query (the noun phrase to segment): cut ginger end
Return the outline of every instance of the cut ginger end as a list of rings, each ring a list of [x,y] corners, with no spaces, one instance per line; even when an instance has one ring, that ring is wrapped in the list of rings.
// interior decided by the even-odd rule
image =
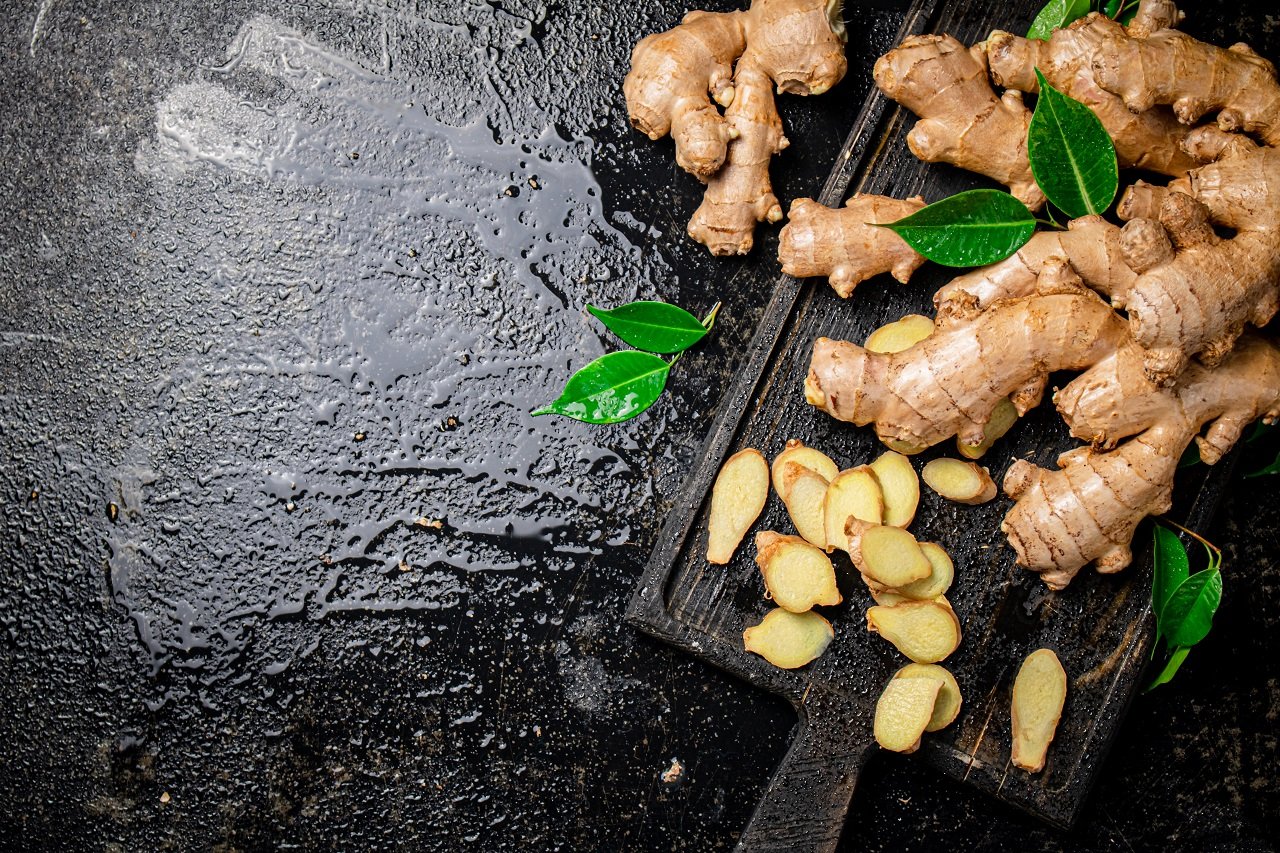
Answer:
[[[783,465],[780,479],[782,487],[777,489],[797,531],[806,541],[826,551],[827,547],[825,524],[824,504],[829,482],[821,475],[797,462],[789,461]],[[775,477],[775,485],[780,481]]]
[[[919,502],[920,494],[919,479],[911,463],[904,455],[891,450],[882,454],[869,466],[881,489],[883,501],[883,524],[898,527],[908,527],[914,518]]]
[[[876,605],[867,610],[868,629],[880,634],[911,660],[917,663],[936,663],[946,658],[958,648],[961,638],[959,621],[948,605],[939,601],[909,601],[890,606]]]
[[[747,651],[760,655],[772,664],[782,669],[793,669],[806,665],[821,656],[834,637],[833,627],[825,618],[815,612],[793,613],[780,607],[769,612],[759,624],[747,628],[743,633],[744,646]]]
[[[798,537],[780,535],[769,531],[757,535],[758,555],[756,559],[769,594],[779,607],[797,613],[807,611],[816,605],[835,605],[841,603],[842,597],[838,589],[834,569],[830,560],[822,550]]]
[[[831,481],[824,499],[824,518],[826,549],[830,551],[838,547],[843,548],[846,542],[845,528],[851,518],[878,525],[882,522],[884,505],[880,487],[869,466],[860,466],[842,472]]]
[[[876,704],[873,731],[876,740],[884,749],[904,753],[913,752],[918,748],[921,738],[932,718],[938,695],[944,685],[944,680],[935,675],[890,680]]]
[[[1039,772],[1044,766],[1048,748],[1055,735],[1065,701],[1067,689],[1066,673],[1053,650],[1041,648],[1031,653],[1024,661],[1015,679],[1012,696],[1012,761],[1015,766],[1030,772]]]
[[[717,476],[712,492],[708,524],[707,560],[714,564],[726,564],[731,560],[740,542],[762,511],[768,496],[769,482],[769,468],[763,456],[756,450],[748,448],[733,455],[725,462]]]
[[[948,458],[937,458],[926,464],[921,473],[921,477],[930,488],[941,496],[955,502],[972,505],[982,504],[993,499],[997,493],[997,488],[987,469],[978,466],[974,463]]]
[[[996,406],[984,428],[984,437],[982,443],[975,445],[966,444],[958,436],[956,440],[958,452],[966,458],[975,460],[980,458],[1002,437],[1016,424],[1019,416],[1016,408],[1010,400],[1004,399]]]
[[[805,445],[797,439],[791,439],[786,444],[785,448],[772,462],[772,477],[775,490],[785,503],[787,496],[787,484],[784,477],[785,469],[788,463],[794,463],[819,475],[827,482],[835,478],[839,472],[839,468],[834,461],[820,451]]]
[[[878,328],[869,335],[864,345],[864,349],[875,353],[891,354],[905,350],[932,334],[934,327],[934,322],[931,318],[921,315],[912,314]]]

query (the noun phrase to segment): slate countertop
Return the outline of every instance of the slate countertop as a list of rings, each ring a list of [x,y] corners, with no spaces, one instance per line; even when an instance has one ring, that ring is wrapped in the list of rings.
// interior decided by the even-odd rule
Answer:
[[[8,849],[222,849],[716,850],[730,848],[788,743],[793,717],[787,706],[626,628],[621,616],[649,546],[763,306],[749,283],[776,248],[768,230],[752,259],[714,261],[682,235],[698,186],[671,163],[669,143],[652,144],[627,128],[619,86],[634,41],[679,20],[684,4],[278,2],[85,3],[45,0],[9,11],[0,72],[0,418],[0,835]],[[861,780],[842,847],[851,850],[1273,850],[1280,827],[1279,513],[1271,480],[1254,478],[1233,489],[1210,537],[1226,548],[1226,591],[1215,629],[1172,684],[1137,700],[1077,830],[1062,835],[899,756],[878,756]],[[705,310],[716,296],[727,303],[714,340],[687,357],[660,405],[632,424],[601,430],[526,416],[577,367],[610,345],[581,307],[650,297]],[[816,192],[869,85],[869,63],[899,26],[900,2],[851,3],[851,77],[829,96],[781,104],[792,145],[774,172],[783,199]],[[1239,31],[1277,25],[1261,12]],[[679,782],[662,781],[675,759],[684,768]]]

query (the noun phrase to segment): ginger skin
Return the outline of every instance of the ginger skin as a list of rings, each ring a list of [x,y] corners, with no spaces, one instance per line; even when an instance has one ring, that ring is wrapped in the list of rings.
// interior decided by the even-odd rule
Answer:
[[[1128,339],[1125,323],[1097,295],[1086,289],[1065,261],[1047,262],[1039,275],[1038,295],[997,301],[982,311],[945,317],[931,335],[910,348],[894,354],[872,353],[854,344],[819,338],[815,343],[810,370],[805,383],[806,400],[836,418],[862,425],[873,423],[880,440],[924,448],[957,434],[968,445],[982,442],[986,423],[1002,400],[1009,397],[1020,415],[1039,403],[1050,371],[1085,368],[1103,359]]]
[[[875,223],[890,223],[910,215],[926,205],[921,197],[899,200],[877,195],[855,194],[842,208],[832,209],[806,198],[798,199],[791,206],[787,224],[780,233],[779,256],[783,273],[797,277],[826,276],[835,291],[843,298],[848,298],[859,283],[881,273],[890,272],[898,282],[907,283],[913,273],[925,260],[891,230],[875,227]]]
[[[873,73],[876,84],[885,95],[915,113],[920,119],[907,137],[911,152],[925,162],[944,162],[986,176],[1009,187],[1010,192],[1035,211],[1045,200],[1031,173],[1025,142],[1032,112],[1023,105],[1020,93],[1011,90],[999,98],[988,81],[986,57],[981,47],[967,48],[949,35],[914,35],[876,61]]]
[[[1003,488],[1016,502],[1002,524],[1020,564],[1038,572],[1051,588],[1062,589],[1083,566],[1094,562],[1100,572],[1119,571],[1131,562],[1130,544],[1136,527],[1146,515],[1163,513],[1169,508],[1175,472],[1183,452],[1194,439],[1204,461],[1212,465],[1235,444],[1244,428],[1260,416],[1272,422],[1280,415],[1280,348],[1257,336],[1248,336],[1215,370],[1193,365],[1172,388],[1160,388],[1142,379],[1140,353],[1133,347],[1123,348],[1073,381],[1054,398],[1074,434],[1108,447],[1129,436],[1135,436],[1109,452],[1080,447],[1059,457],[1060,471],[1049,471],[1019,459],[1007,471]]]

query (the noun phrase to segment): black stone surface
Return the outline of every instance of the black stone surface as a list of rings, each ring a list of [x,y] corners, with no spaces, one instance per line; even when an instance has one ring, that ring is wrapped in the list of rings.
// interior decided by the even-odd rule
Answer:
[[[792,716],[783,704],[623,627],[620,617],[654,532],[764,306],[741,282],[754,264],[772,264],[773,232],[748,260],[714,261],[682,235],[698,186],[673,166],[669,143],[651,143],[627,129],[619,88],[633,42],[678,20],[683,4],[180,2],[145,5],[44,0],[6,9],[0,79],[0,447],[0,843],[10,849],[247,849],[711,850],[730,847],[787,743]],[[1269,850],[1280,827],[1277,510],[1269,480],[1241,481],[1213,535],[1227,547],[1227,590],[1216,629],[1173,684],[1138,700],[1080,827],[1068,835],[1046,829],[905,759],[876,758],[856,793],[847,849]],[[581,308],[649,296],[704,310],[718,297],[727,303],[713,342],[684,359],[663,402],[635,423],[602,429],[526,417],[575,368],[613,344]],[[774,172],[783,199],[816,192],[868,86],[871,53],[898,28],[897,3],[852,4],[851,78],[828,97],[782,103],[792,145]],[[1212,22],[1246,37],[1277,22],[1263,10],[1240,22]],[[661,781],[674,758],[686,769],[680,783]]]

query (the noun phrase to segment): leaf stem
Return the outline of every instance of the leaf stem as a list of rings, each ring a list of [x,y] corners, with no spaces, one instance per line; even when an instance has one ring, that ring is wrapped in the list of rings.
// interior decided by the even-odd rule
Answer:
[[[1216,559],[1220,564],[1222,555],[1221,549],[1194,531],[1180,524],[1169,519],[1165,516],[1159,516],[1157,520],[1167,525],[1176,528],[1194,539],[1204,546],[1211,553],[1211,559]]]
[[[1064,226],[1051,219],[1043,219],[1035,216],[1034,221],[1038,224],[1057,230],[1066,230]]]
[[[706,316],[700,322],[709,333],[715,325],[719,313],[722,307],[722,301],[717,301]],[[687,350],[685,350],[675,355],[669,363],[672,368],[680,359]]]

